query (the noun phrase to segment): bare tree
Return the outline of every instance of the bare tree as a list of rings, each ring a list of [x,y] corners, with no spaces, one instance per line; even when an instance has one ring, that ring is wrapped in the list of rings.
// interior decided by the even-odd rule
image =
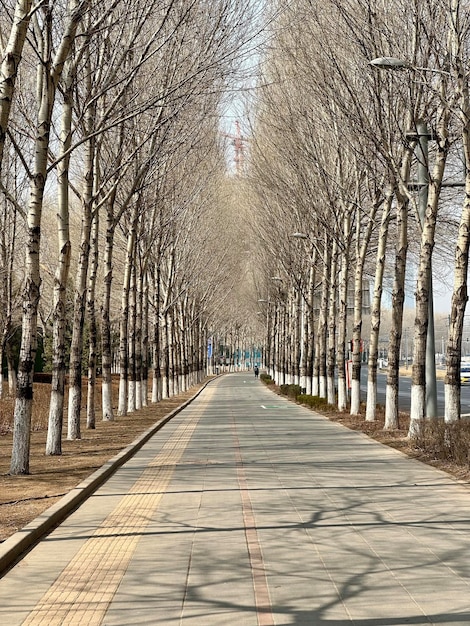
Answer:
[[[78,26],[88,2],[82,1],[70,0],[67,15],[62,26],[62,36],[56,51],[52,49],[53,22],[50,8],[45,2],[35,16],[35,30],[40,58],[38,77],[38,118],[34,140],[35,146],[35,159],[34,168],[31,175],[30,200],[27,217],[28,239],[26,248],[24,302],[21,345],[18,378],[17,397],[15,405],[13,449],[10,470],[11,474],[22,474],[29,473],[30,430],[33,392],[33,368],[37,345],[37,322],[40,281],[39,261],[41,217],[44,193],[47,176],[48,153],[52,115],[58,84]]]

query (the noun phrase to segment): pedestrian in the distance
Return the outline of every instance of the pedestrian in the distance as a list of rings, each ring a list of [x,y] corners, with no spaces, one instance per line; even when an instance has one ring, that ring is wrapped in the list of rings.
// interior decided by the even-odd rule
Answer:
[[[259,370],[258,366],[255,366],[254,370],[255,378],[258,378],[259,374]]]

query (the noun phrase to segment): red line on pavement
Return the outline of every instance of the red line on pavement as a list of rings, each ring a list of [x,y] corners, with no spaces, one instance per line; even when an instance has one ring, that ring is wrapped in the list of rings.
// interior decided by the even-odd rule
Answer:
[[[255,604],[257,613],[258,626],[274,626],[275,624],[273,616],[267,580],[261,547],[258,536],[255,519],[244,468],[240,445],[237,433],[235,420],[233,419],[232,426],[232,430],[234,441],[237,475],[241,498],[246,540],[252,574]]]

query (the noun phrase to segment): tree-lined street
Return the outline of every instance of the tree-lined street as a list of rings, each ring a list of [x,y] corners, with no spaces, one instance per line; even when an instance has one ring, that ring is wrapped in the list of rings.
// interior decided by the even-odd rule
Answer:
[[[428,419],[443,419],[449,428],[461,421],[461,359],[466,353],[470,325],[466,319],[470,206],[468,6],[463,0],[414,3],[344,2],[217,0],[208,8],[204,0],[103,4],[94,0],[8,1],[0,18],[1,73],[0,88],[1,298],[0,393],[16,400],[5,430],[13,432],[10,474],[28,474],[35,373],[51,384],[45,455],[61,456],[63,438],[78,440],[101,419],[110,421],[185,390],[208,374],[262,366],[278,384],[293,384],[353,415],[361,414],[361,371],[367,361],[366,421],[376,421],[378,364],[386,352],[385,430],[397,429],[403,355],[412,363],[409,437],[420,436]],[[451,272],[454,282],[447,315],[437,321],[433,311],[434,283]],[[436,352],[445,368],[444,403],[436,401]],[[119,392],[113,393],[112,378],[119,376]]]
[[[271,624],[305,626],[436,624],[463,626],[470,621],[468,552],[470,508],[468,489],[439,471],[419,463],[271,393],[253,375],[230,374],[212,382],[193,403],[160,430],[112,479],[0,580],[0,620],[6,624],[165,624],[221,625],[226,624]],[[20,587],[29,593],[17,594]]]
[[[330,423],[299,405],[330,410],[391,438],[401,436],[399,413],[406,410],[407,444],[467,472],[470,444],[470,387],[461,383],[469,349],[468,278],[470,243],[470,0],[136,0],[2,0],[0,16],[0,433],[11,451],[2,481],[20,480],[36,471],[31,461],[32,431],[39,430],[46,460],[58,465],[65,452],[72,457],[99,423],[129,427],[137,413],[212,380],[198,399],[165,429],[65,527],[38,546],[39,566],[24,606],[12,592],[27,567],[15,568],[0,586],[9,602],[1,606],[6,623],[59,623],[90,618],[90,623],[151,623],[157,595],[160,623],[222,623],[366,625],[468,623],[468,491],[448,478]],[[448,275],[451,294],[445,312],[434,313],[435,294]],[[47,552],[66,545],[57,570],[46,571]],[[297,402],[289,405],[259,385],[254,374]],[[121,617],[136,602],[142,613],[130,621]],[[14,501],[50,497],[48,493],[30,496],[26,488]],[[0,507],[12,505],[5,494]]]

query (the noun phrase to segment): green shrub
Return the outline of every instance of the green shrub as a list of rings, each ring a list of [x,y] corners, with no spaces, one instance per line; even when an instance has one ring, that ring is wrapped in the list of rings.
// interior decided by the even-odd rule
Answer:
[[[307,406],[314,409],[323,409],[329,406],[326,398],[321,398],[317,396],[314,396],[306,394],[299,394],[296,399],[299,403]]]
[[[280,393],[289,397],[296,398],[301,392],[301,388],[299,385],[291,384],[285,384],[280,386]]]
[[[259,377],[266,385],[274,385],[275,383],[275,382],[270,375],[265,373],[261,373]]]

